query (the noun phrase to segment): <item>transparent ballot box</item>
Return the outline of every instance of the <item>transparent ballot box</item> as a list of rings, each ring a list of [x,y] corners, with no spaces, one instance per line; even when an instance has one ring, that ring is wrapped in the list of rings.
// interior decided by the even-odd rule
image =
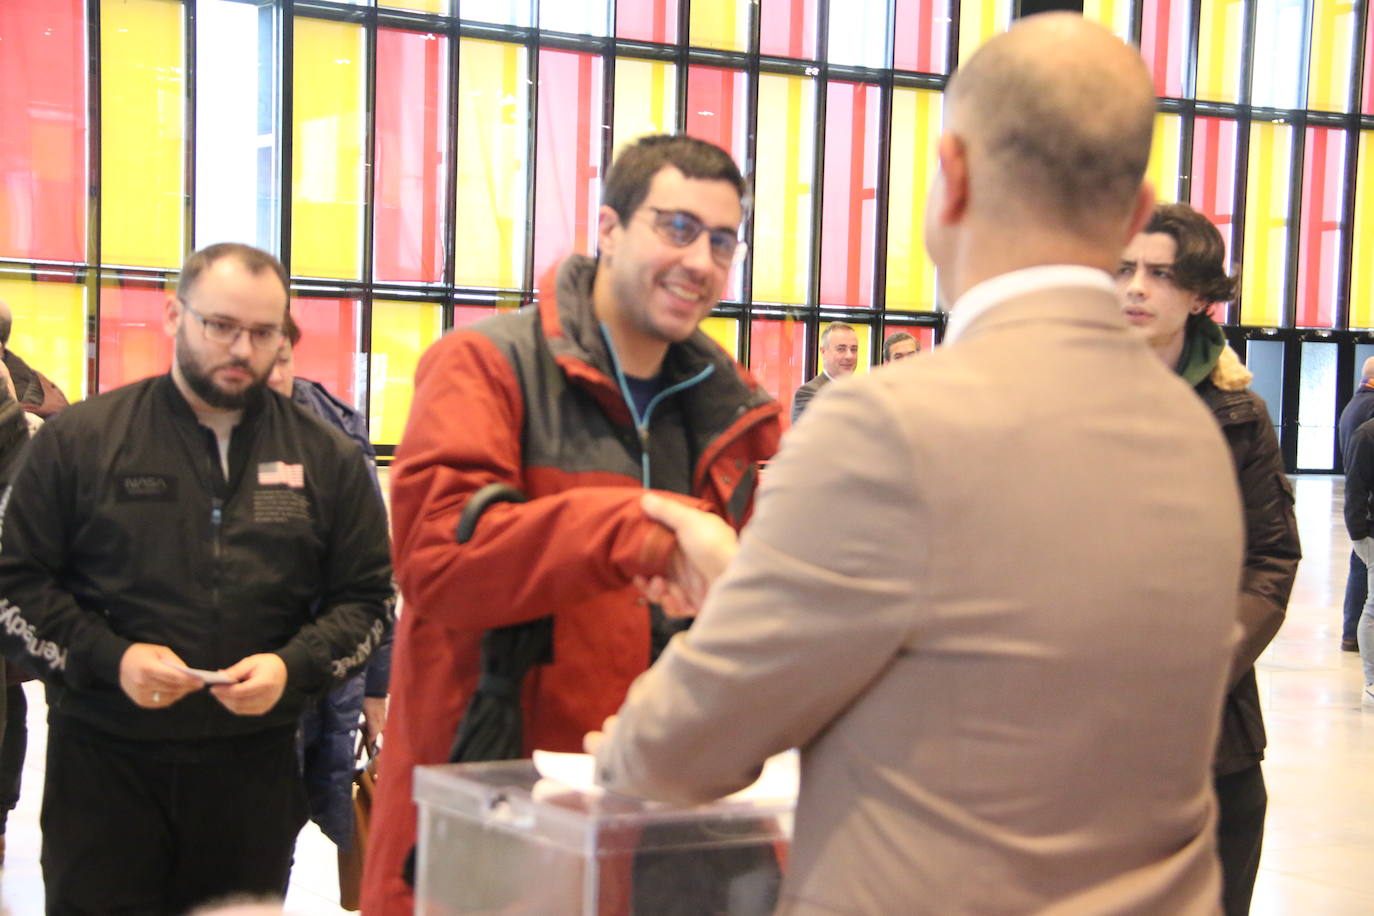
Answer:
[[[733,798],[695,807],[673,807],[543,780],[530,760],[420,767],[415,770],[414,797],[419,810],[415,913],[430,916],[453,914],[644,916],[719,914],[762,916],[773,911],[790,835],[794,798]]]

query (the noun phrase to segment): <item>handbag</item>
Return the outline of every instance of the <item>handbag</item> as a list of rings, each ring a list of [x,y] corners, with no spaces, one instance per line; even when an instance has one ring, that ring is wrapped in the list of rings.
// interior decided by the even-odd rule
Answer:
[[[365,738],[365,729],[360,729],[356,754],[357,763],[352,788],[352,801],[354,817],[352,840],[347,849],[340,847],[337,852],[340,904],[342,909],[353,912],[360,910],[360,893],[377,773],[379,755],[376,745]]]

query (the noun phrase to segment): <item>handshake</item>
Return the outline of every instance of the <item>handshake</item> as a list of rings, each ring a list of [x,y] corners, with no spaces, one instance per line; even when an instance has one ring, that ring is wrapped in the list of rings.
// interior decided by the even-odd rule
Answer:
[[[720,517],[653,493],[645,493],[640,504],[647,515],[673,532],[676,542],[665,576],[635,576],[634,583],[650,600],[660,605],[669,617],[691,617],[698,613],[712,584],[726,568],[738,549],[736,532]]]

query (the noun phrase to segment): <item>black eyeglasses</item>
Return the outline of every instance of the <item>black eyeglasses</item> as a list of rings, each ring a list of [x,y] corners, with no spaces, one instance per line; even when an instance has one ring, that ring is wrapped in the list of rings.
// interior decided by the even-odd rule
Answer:
[[[685,247],[692,244],[704,231],[708,231],[710,249],[713,260],[720,266],[728,268],[742,260],[748,245],[740,240],[734,231],[723,229],[708,230],[705,224],[694,214],[680,210],[666,210],[651,206],[646,206],[653,214],[653,226],[660,236],[676,247]]]
[[[249,328],[230,321],[204,316],[191,306],[183,299],[179,299],[184,309],[197,319],[202,326],[206,338],[214,342],[232,346],[238,339],[240,335],[246,333],[253,347],[263,350],[273,348],[279,345],[283,338],[283,329],[279,327],[263,327]]]

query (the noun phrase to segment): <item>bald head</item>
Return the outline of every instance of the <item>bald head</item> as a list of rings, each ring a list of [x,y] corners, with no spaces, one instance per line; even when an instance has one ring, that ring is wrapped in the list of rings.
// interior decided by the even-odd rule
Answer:
[[[981,47],[953,76],[946,91],[947,130],[959,136],[967,147],[974,194],[970,203],[1009,218],[1033,218],[1039,225],[1087,234],[1130,217],[1148,163],[1155,108],[1153,83],[1138,53],[1104,28],[1073,13],[1052,13],[1028,17]]]
[[[11,334],[13,317],[10,309],[4,301],[0,299],[0,352],[3,352],[4,348],[8,343]]]
[[[1362,378],[1366,380],[1374,379],[1374,357],[1370,357],[1365,360],[1362,369]]]

